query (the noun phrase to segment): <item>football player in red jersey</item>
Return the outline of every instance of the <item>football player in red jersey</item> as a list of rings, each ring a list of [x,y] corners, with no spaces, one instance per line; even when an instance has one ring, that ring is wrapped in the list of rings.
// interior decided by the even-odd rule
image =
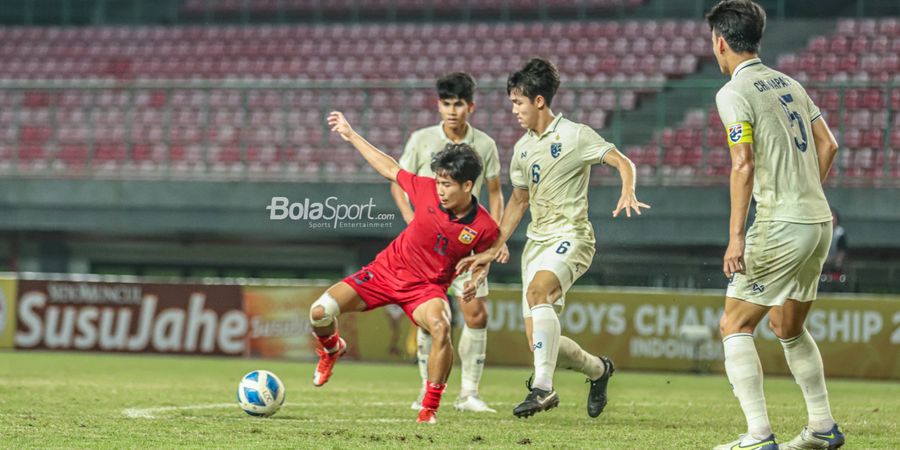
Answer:
[[[322,386],[330,377],[335,363],[346,351],[347,345],[339,336],[336,324],[338,316],[343,313],[364,311],[391,304],[399,305],[415,324],[429,332],[433,339],[429,362],[427,392],[418,415],[418,422],[436,423],[435,415],[452,365],[453,353],[450,337],[450,312],[446,295],[447,289],[455,276],[455,264],[464,257],[485,250],[493,245],[499,234],[498,226],[472,194],[472,188],[483,167],[479,157],[468,144],[451,144],[433,157],[432,166],[435,178],[417,176],[402,169],[394,159],[373,146],[353,130],[341,112],[332,112],[328,117],[328,123],[336,133],[353,145],[379,174],[398,184],[405,191],[414,207],[414,220],[374,260],[359,271],[330,287],[310,308],[310,321],[315,335],[322,347],[313,380],[314,386]],[[486,276],[486,268],[477,272],[466,286],[462,301],[467,302],[474,298],[477,286]]]

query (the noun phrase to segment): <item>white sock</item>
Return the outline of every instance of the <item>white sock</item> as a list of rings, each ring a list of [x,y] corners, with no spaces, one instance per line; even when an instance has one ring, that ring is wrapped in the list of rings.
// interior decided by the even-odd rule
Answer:
[[[738,333],[727,336],[723,339],[726,372],[733,388],[734,394],[738,398],[748,424],[748,431],[755,439],[763,439],[772,434],[767,412],[763,388],[763,372],[752,334],[746,333]]]
[[[784,351],[785,357],[796,382],[801,388],[807,407],[809,419],[808,427],[812,430],[818,432],[827,432],[831,430],[835,423],[834,419],[831,413],[825,381],[823,364],[819,350],[812,336],[804,329],[800,335],[787,340],[781,340]]]
[[[557,367],[564,368],[580,372],[587,376],[590,380],[595,380],[599,378],[604,374],[605,368],[600,358],[589,353],[582,349],[578,344],[568,337],[560,336]]]
[[[464,325],[458,345],[458,349],[461,362],[461,386],[460,397],[474,396],[478,396],[478,389],[483,371],[486,354],[487,328],[477,329],[473,329]]]
[[[417,346],[417,361],[422,381],[423,391],[428,379],[428,361],[432,346],[432,336],[421,328],[417,328],[416,336]]]
[[[546,304],[541,304],[531,308],[533,328],[533,349],[535,376],[532,387],[549,391],[553,389],[553,376],[557,361],[559,349],[559,344],[561,333],[559,319],[552,305]]]

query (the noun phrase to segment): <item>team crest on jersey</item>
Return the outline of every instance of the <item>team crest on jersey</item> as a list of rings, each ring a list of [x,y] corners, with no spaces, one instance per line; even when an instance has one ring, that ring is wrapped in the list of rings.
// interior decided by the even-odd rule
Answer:
[[[730,141],[735,144],[739,142],[743,136],[743,124],[739,123],[733,125],[729,127],[728,133]]]
[[[557,143],[552,143],[550,149],[552,157],[556,158],[560,155],[562,148],[562,144],[559,142],[555,142]]]
[[[477,231],[469,227],[464,227],[459,236],[458,235],[458,240],[462,243],[466,245],[471,244],[474,240],[478,233]]]

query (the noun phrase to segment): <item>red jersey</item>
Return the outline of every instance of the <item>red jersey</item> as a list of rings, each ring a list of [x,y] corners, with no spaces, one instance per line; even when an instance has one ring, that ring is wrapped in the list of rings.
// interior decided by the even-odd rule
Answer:
[[[455,276],[455,267],[458,261],[474,252],[480,253],[493,245],[499,236],[499,228],[486,210],[472,197],[475,206],[466,216],[458,218],[440,205],[435,178],[418,176],[404,170],[399,170],[396,181],[407,194],[414,208],[414,218],[403,232],[375,257],[373,265],[389,270],[392,278],[403,285],[426,283],[441,285],[446,290]]]

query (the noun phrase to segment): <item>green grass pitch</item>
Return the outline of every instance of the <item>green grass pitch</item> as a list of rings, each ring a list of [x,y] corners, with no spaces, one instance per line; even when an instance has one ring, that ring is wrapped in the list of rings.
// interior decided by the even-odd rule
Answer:
[[[482,397],[500,412],[476,415],[454,411],[451,405],[458,392],[458,367],[454,370],[435,426],[417,425],[409,405],[418,393],[418,372],[414,365],[385,365],[339,362],[332,380],[322,389],[311,386],[312,364],[264,360],[39,352],[0,352],[0,448],[122,448],[222,447],[259,448],[471,448],[523,448],[704,449],[732,439],[745,428],[744,420],[723,374],[697,375],[617,371],[610,384],[610,405],[598,419],[589,419],[584,408],[588,386],[579,374],[557,371],[556,386],[561,398],[561,407],[524,420],[511,416],[512,407],[524,397],[528,368],[487,368],[482,384]],[[847,448],[899,448],[900,383],[846,380],[829,380],[832,408],[848,439]],[[285,382],[287,405],[272,418],[260,419],[245,415],[235,404],[236,388],[242,375],[254,369],[270,369]],[[790,378],[770,377],[765,380],[769,412],[775,432],[783,442],[793,437],[807,421],[801,392]]]

